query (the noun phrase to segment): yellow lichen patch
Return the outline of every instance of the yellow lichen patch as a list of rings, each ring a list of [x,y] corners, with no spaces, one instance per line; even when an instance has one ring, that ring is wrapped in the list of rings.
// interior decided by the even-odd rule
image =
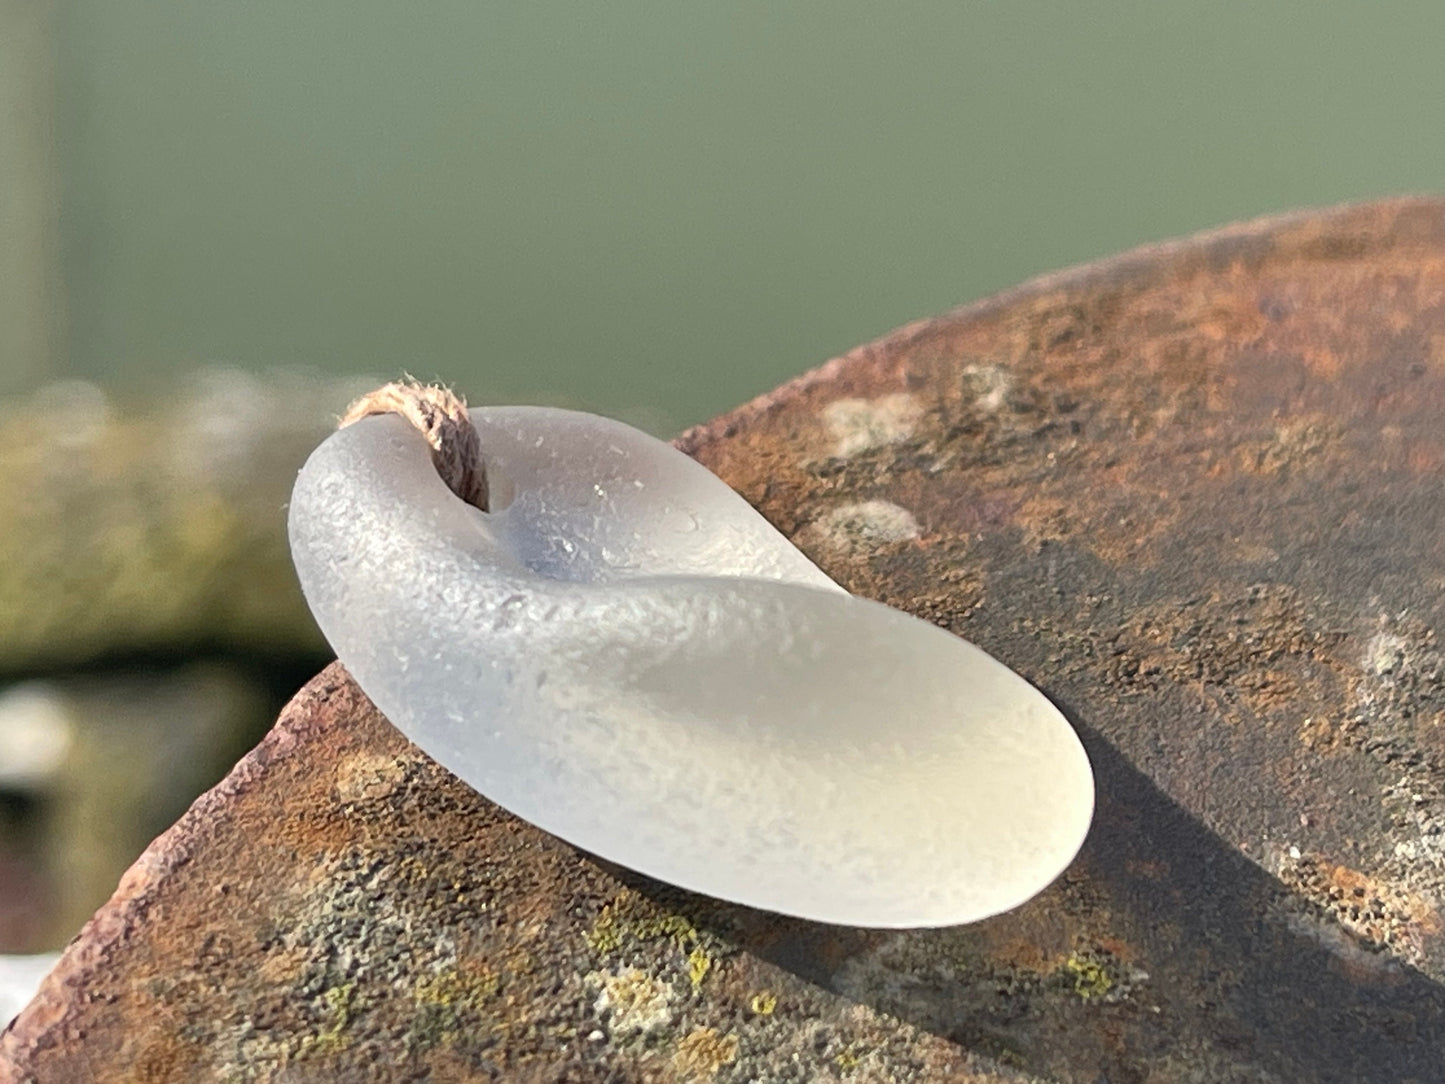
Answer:
[[[674,1069],[681,1081],[697,1081],[711,1079],[723,1067],[733,1062],[736,1058],[739,1044],[736,1035],[723,1035],[717,1029],[705,1027],[696,1029],[680,1040],[672,1060]]]
[[[750,1001],[750,1008],[753,1013],[765,1016],[770,1015],[775,1011],[777,1004],[777,996],[769,991],[761,991],[753,995]]]
[[[1082,1000],[1115,1003],[1130,998],[1138,984],[1148,980],[1148,973],[1136,966],[1126,965],[1103,945],[1096,943],[1085,949],[1078,950],[1070,954],[1056,973],[1056,981],[1060,981],[1072,994]]]
[[[834,1056],[833,1061],[838,1068],[845,1073],[857,1068],[861,1063],[863,1057],[867,1052],[867,1048],[856,1043],[852,1043]]]
[[[484,1012],[484,1004],[499,993],[501,982],[499,974],[485,961],[469,961],[462,966],[452,964],[426,975],[414,984],[411,992],[419,1012],[419,1022],[425,1032],[434,1035],[457,1031],[480,1018]]]
[[[587,936],[588,945],[600,956],[608,956],[626,952],[639,946],[660,941],[670,941],[682,953],[680,963],[694,989],[700,987],[713,968],[714,958],[698,929],[683,916],[668,912],[635,892],[625,891],[603,909]]]
[[[332,1052],[345,1045],[348,1029],[354,1017],[361,1008],[356,981],[348,981],[337,985],[328,987],[320,994],[320,1026],[315,1033],[301,1038],[296,1054],[301,1057]]]
[[[616,952],[631,943],[670,939],[681,945],[698,942],[699,936],[695,927],[682,916],[666,912],[635,892],[625,891],[611,903],[605,906],[587,936],[588,944],[599,954],[605,955]]]
[[[688,973],[689,980],[694,988],[699,988],[712,966],[711,958],[701,945],[697,944],[692,948],[687,957]]]
[[[1100,962],[1074,953],[1065,961],[1063,971],[1071,978],[1073,991],[1082,999],[1087,1000],[1104,997],[1112,990],[1114,983],[1106,968]]]

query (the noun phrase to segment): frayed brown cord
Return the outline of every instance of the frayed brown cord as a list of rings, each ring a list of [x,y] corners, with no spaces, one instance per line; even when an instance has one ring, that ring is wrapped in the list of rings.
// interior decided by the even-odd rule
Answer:
[[[408,381],[390,383],[352,402],[338,428],[343,428],[371,414],[397,413],[413,425],[423,436],[432,450],[432,460],[439,475],[452,491],[464,501],[484,511],[488,509],[488,488],[478,435],[469,418],[464,399],[447,388]]]

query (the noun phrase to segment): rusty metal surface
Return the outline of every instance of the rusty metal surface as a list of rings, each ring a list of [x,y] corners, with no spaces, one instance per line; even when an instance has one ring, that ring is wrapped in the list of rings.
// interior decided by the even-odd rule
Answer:
[[[727,933],[746,912],[629,886],[575,851],[485,801],[408,743],[380,716],[337,664],[300,692],[266,740],[142,857],[65,956],[35,1001],[0,1040],[0,1081],[299,1081],[480,1080],[537,1081],[760,1079],[809,1082],[841,1073],[858,1080],[961,1080],[1001,1084],[1024,1079],[933,1036],[841,999],[741,951]]]
[[[1250,224],[1065,273],[891,335],[680,439],[852,589],[916,612],[984,646],[1054,697],[1083,735],[1099,776],[1098,821],[1078,861],[1055,886],[1020,910],[970,928],[876,934],[784,920],[675,894],[613,874],[489,808],[400,742],[335,671],[315,682],[261,749],[147,856],[0,1045],[0,1063],[45,1079],[135,1056],[155,1080],[228,1066],[302,1080],[359,1070],[399,1079],[424,1070],[548,1079],[1046,1079],[1066,1081],[1445,1081],[1445,661],[1439,641],[1445,594],[1445,203],[1401,201]]]

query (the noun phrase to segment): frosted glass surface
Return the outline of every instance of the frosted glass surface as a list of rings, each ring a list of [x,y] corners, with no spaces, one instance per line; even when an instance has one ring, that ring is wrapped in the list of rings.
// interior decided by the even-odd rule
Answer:
[[[1075,733],[1046,697],[979,649],[923,621],[844,592],[720,480],[669,445],[614,421],[569,411],[521,407],[473,409],[496,510],[482,513],[456,498],[436,475],[423,439],[396,415],[369,417],[328,437],[299,474],[290,510],[291,547],[305,595],[324,633],[362,688],[410,739],[477,790],[525,819],[591,852],[664,881],[760,908],[843,924],[891,927],[946,925],[976,920],[1020,904],[1061,873],[1082,842],[1092,814],[1093,776]]]

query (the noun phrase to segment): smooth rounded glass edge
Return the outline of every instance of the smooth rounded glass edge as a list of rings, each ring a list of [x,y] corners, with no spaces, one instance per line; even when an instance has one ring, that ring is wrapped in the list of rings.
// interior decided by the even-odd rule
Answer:
[[[881,922],[876,918],[869,919],[865,916],[832,914],[784,908],[780,908],[774,903],[747,898],[746,894],[740,894],[728,890],[726,886],[715,884],[683,884],[683,887],[693,888],[721,898],[728,898],[750,906],[760,906],[773,910],[782,910],[819,921],[840,922],[848,924],[879,925],[901,928],[908,926],[951,925],[958,921],[958,916],[922,915],[904,920]],[[1030,897],[1052,880],[1072,861],[1087,834],[1088,817],[1081,819],[1078,838],[1053,874],[1036,889],[1029,891],[1016,902],[1005,902],[989,914],[1005,910]],[[1088,795],[1087,806],[1092,810],[1093,798],[1092,775],[1089,771],[1086,757],[1075,733],[1059,713],[1057,724],[1067,729],[1077,746],[1082,765],[1082,774],[1087,781]],[[644,863],[629,860],[628,865],[640,868],[642,872],[648,872]],[[969,914],[964,920],[973,921],[985,915]],[[1042,697],[1041,693],[1027,685],[1030,695]],[[578,840],[578,845],[588,847],[591,841]],[[1022,678],[1008,671],[1020,683],[1026,685]],[[298,501],[293,510],[304,505],[304,501]],[[609,857],[601,848],[595,852]],[[418,444],[424,457],[425,451],[418,440]],[[1002,667],[996,660],[989,660],[995,665]],[[1057,709],[1050,705],[1050,709],[1057,715]],[[431,466],[427,456],[427,467]],[[1062,855],[1062,850],[1054,853]]]

